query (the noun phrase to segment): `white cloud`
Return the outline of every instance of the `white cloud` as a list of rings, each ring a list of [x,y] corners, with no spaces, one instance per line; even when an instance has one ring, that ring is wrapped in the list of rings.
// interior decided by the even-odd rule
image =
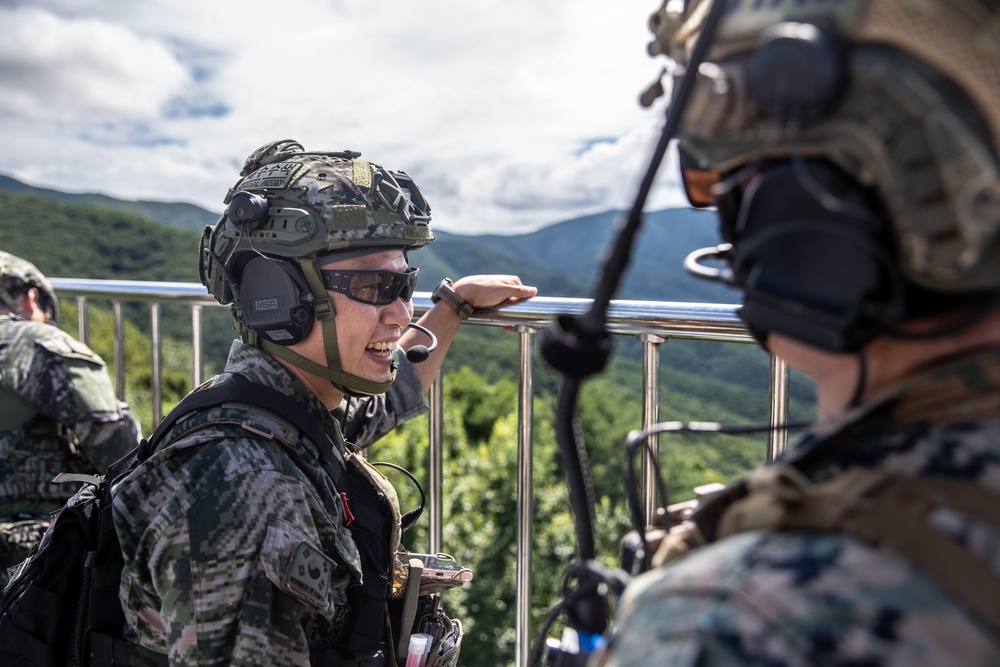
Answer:
[[[118,119],[154,119],[161,113],[166,102],[189,82],[188,73],[164,47],[152,39],[140,37],[123,27],[97,19],[65,19],[42,9],[24,7],[9,9],[0,8],[0,24],[5,26],[4,39],[0,41],[0,86],[5,92],[0,98],[0,109],[15,116],[82,124],[106,122]]]
[[[0,171],[39,185],[73,191],[97,191],[124,198],[190,201],[217,211],[247,152],[271,139],[294,138],[315,149],[356,148],[370,158],[411,173],[431,202],[438,228],[465,232],[526,230],[584,212],[627,207],[649,154],[660,112],[640,110],[635,99],[660,68],[644,51],[650,36],[645,23],[657,0],[620,3],[592,0],[427,0],[421,1],[297,0],[279,5],[261,0],[161,0],[92,2],[38,0],[0,11],[0,20],[17,41],[0,43],[1,124]],[[678,203],[675,181],[666,173],[653,201]]]

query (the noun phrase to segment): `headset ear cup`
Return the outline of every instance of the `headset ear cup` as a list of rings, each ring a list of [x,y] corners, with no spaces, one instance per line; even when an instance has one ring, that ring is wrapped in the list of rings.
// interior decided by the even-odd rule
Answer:
[[[296,344],[308,335],[314,323],[312,296],[299,268],[286,261],[257,256],[251,259],[243,269],[240,287],[240,305],[243,325],[256,332],[258,336],[275,344],[285,346]]]
[[[775,165],[761,171],[743,197],[732,262],[733,273],[744,292],[744,305],[739,314],[754,332],[778,332],[817,347],[836,352],[856,351],[877,335],[888,333],[905,316],[905,281],[890,254],[888,224],[865,190],[827,163],[808,162],[798,167],[809,174],[800,173],[790,164]],[[842,210],[830,210],[814,198],[815,187],[842,205]]]

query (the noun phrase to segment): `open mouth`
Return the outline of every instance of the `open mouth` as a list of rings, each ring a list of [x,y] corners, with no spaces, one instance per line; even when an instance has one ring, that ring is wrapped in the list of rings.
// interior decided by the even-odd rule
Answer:
[[[366,346],[366,351],[381,356],[390,357],[398,347],[396,342],[378,342],[376,343],[371,343]]]

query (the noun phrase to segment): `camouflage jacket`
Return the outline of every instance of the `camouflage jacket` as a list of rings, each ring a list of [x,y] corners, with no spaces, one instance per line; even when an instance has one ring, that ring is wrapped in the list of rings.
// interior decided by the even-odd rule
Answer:
[[[104,362],[86,346],[54,326],[0,315],[0,518],[24,515],[43,517],[62,506],[75,490],[74,485],[54,485],[49,482],[60,472],[104,473],[107,466],[138,445],[139,428],[127,405],[117,400]]]
[[[811,665],[919,666],[1000,664],[1000,639],[932,577],[900,553],[839,534],[766,529],[738,533],[694,550],[632,581],[619,604],[606,654],[593,662],[605,665],[794,666]],[[873,470],[906,478],[962,480],[976,487],[1000,493],[1000,353],[993,350],[928,372],[806,436],[780,460],[792,463],[813,482],[836,480],[849,471]],[[962,546],[994,576],[1000,576],[1000,530],[946,509],[928,513],[928,531],[938,531]],[[724,495],[705,508],[734,502]]]
[[[125,559],[121,592],[127,623],[125,638],[167,654],[171,665],[241,664],[308,665],[310,650],[337,647],[348,619],[347,588],[361,579],[361,559],[348,524],[353,512],[323,468],[316,447],[291,423],[280,416],[245,404],[227,403],[183,416],[148,460],[113,488],[115,524]],[[345,431],[363,439],[353,444],[365,446],[400,422],[427,410],[420,383],[411,366],[403,359],[395,383],[385,395],[351,401],[331,414],[302,383],[265,352],[236,341],[223,374],[209,381],[213,384],[235,381],[235,376],[282,391],[303,403],[324,427],[337,450],[332,454],[342,457],[394,501],[395,494],[387,480],[355,454],[344,438]],[[399,540],[397,507],[396,530],[390,541],[395,548]]]

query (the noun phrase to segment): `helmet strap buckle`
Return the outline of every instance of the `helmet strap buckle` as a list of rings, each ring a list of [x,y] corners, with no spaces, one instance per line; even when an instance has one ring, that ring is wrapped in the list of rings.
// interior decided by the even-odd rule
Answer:
[[[336,310],[331,297],[328,296],[315,300],[313,304],[315,316],[318,321],[322,321],[332,319],[336,316]]]

